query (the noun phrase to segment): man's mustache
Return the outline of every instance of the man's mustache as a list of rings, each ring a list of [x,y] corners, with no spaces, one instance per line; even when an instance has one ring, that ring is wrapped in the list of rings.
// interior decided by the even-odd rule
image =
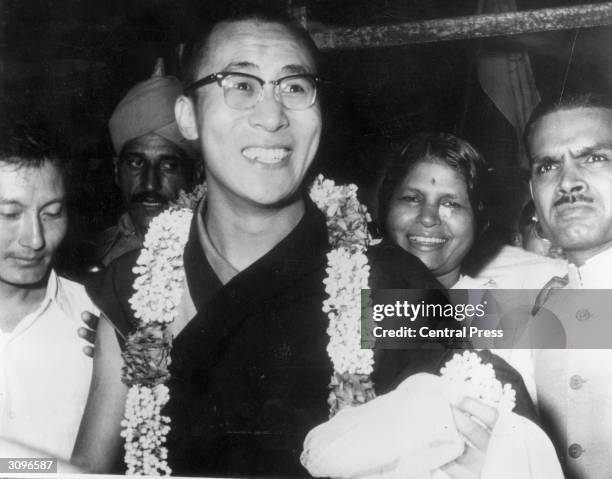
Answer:
[[[171,200],[155,192],[144,192],[138,193],[133,195],[130,200],[131,203],[155,203],[166,204]]]
[[[565,204],[572,204],[578,202],[593,203],[593,199],[582,194],[578,193],[571,195],[565,195],[558,199],[554,204],[555,207]]]

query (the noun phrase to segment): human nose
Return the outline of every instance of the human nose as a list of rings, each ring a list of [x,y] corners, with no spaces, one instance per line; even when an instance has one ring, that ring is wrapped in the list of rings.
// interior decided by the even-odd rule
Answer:
[[[573,194],[586,191],[588,186],[583,177],[574,165],[565,165],[561,172],[558,185],[558,192],[563,195]]]
[[[277,131],[288,126],[289,122],[285,109],[276,96],[274,91],[266,91],[266,87],[262,87],[260,101],[256,104],[251,112],[249,119],[251,126],[258,127],[271,132]],[[273,90],[277,87],[270,85]]]
[[[423,204],[419,216],[419,220],[422,225],[428,228],[438,225],[440,222],[439,209],[438,205],[430,204]]]
[[[158,169],[153,165],[146,165],[143,172],[143,180],[142,178],[143,186],[144,191],[157,191],[159,188],[160,182]]]
[[[19,244],[33,250],[39,250],[44,247],[45,243],[44,238],[44,229],[41,220],[37,214],[34,213],[30,214],[24,215],[19,236]]]

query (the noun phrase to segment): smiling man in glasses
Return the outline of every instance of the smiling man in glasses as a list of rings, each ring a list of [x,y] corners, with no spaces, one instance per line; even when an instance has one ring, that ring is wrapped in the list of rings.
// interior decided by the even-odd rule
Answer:
[[[196,208],[183,258],[186,279],[179,317],[174,322],[169,402],[163,412],[173,421],[168,438],[169,463],[175,475],[231,474],[296,475],[305,473],[298,459],[307,430],[326,420],[331,363],[327,354],[327,319],[323,311],[325,266],[328,244],[325,218],[305,193],[304,179],[318,149],[322,125],[314,44],[307,34],[284,17],[267,11],[218,23],[193,48],[186,72],[185,94],[176,101],[176,121],[185,139],[198,143],[204,159],[207,188],[206,199]],[[118,438],[125,390],[120,381],[122,364],[115,333],[106,321],[99,322],[95,360],[106,372],[96,377],[82,431],[73,460],[95,471],[109,471]],[[129,303],[134,277],[131,271],[139,252],[131,252],[118,259],[107,269],[97,304],[124,334],[134,329],[134,314]],[[121,398],[115,412],[107,410],[117,394]],[[415,267],[427,276],[422,264]]]
[[[206,164],[207,181],[210,198],[219,197],[230,216],[208,213],[207,229],[214,236],[219,234],[216,243],[225,244],[223,236],[229,235],[238,240],[230,230],[236,228],[245,212],[255,212],[264,222],[271,221],[266,229],[275,233],[251,243],[254,231],[244,231],[245,248],[237,244],[226,253],[237,256],[228,259],[241,270],[267,250],[295,226],[304,213],[304,201],[297,193],[318,148],[322,125],[320,104],[317,100],[316,65],[311,40],[277,23],[245,21],[219,24],[210,35],[208,43],[200,48],[201,62],[195,62],[188,73],[186,94],[177,101],[177,119],[184,135],[188,138],[200,141]],[[278,210],[279,215],[272,219],[271,210]],[[240,230],[249,225],[240,224]]]
[[[182,297],[170,330],[173,334],[168,402],[162,412],[171,419],[167,442],[169,466],[176,475],[271,476],[286,477],[305,476],[299,457],[307,431],[328,419],[328,396],[332,365],[327,352],[329,320],[323,310],[328,246],[327,220],[307,195],[306,175],[318,150],[322,128],[315,47],[307,33],[285,17],[260,11],[217,23],[194,49],[186,71],[186,89],[176,104],[176,120],[184,137],[198,143],[203,154],[207,181],[207,196],[195,209],[178,272],[185,273]],[[120,380],[122,365],[115,333],[108,322],[102,321],[97,335],[95,377],[82,431],[73,460],[95,471],[106,471],[116,454],[126,391]],[[370,256],[372,284],[378,287],[442,289],[420,261],[397,246],[385,244]],[[134,315],[129,302],[135,278],[129,273],[137,255],[131,253],[117,260],[109,272],[100,306],[124,335],[134,330]],[[410,363],[411,371],[389,356],[377,363],[384,372],[374,378],[378,393],[390,389],[400,375],[420,370],[438,370],[447,352],[441,349]],[[466,417],[466,422],[488,439],[488,433]],[[158,250],[149,256],[159,258]]]

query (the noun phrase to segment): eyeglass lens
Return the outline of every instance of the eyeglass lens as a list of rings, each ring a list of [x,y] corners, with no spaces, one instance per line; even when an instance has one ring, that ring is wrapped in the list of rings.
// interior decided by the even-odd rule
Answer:
[[[314,102],[316,94],[316,86],[312,78],[308,76],[291,76],[281,79],[275,86],[274,93],[276,98],[284,107],[294,110],[301,110],[309,108]],[[238,109],[246,109],[254,107],[262,96],[262,91],[263,87],[257,79],[237,74],[227,76],[223,79],[222,84],[225,99],[228,106]]]

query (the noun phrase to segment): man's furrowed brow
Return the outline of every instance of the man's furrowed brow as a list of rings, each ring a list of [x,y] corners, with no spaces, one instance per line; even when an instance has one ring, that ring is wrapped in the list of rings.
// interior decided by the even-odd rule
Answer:
[[[583,157],[592,154],[604,151],[612,151],[612,142],[603,142],[590,146],[588,146],[576,151],[570,152],[571,157],[574,159]]]

